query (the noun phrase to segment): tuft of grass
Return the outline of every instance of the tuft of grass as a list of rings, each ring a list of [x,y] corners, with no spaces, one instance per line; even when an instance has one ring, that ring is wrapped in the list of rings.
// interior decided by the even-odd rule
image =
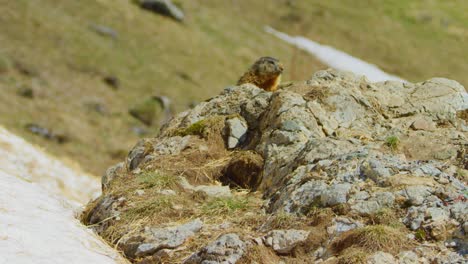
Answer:
[[[365,251],[363,249],[354,247],[350,247],[350,248],[345,249],[341,254],[338,259],[338,264],[362,264],[366,263],[367,258],[369,254]]]
[[[194,123],[188,127],[183,129],[181,129],[175,132],[175,135],[182,136],[193,135],[197,135],[202,136],[207,124],[206,125],[206,120],[201,120],[199,121]]]
[[[416,240],[421,241],[426,241],[428,236],[425,230],[421,228],[419,229],[417,229],[414,234],[416,239]]]
[[[172,205],[171,198],[164,196],[155,196],[143,201],[141,201],[137,203],[136,202],[134,207],[131,207],[122,212],[122,218],[129,219],[141,219],[152,216],[161,212],[162,211],[170,209]]]
[[[385,139],[385,144],[393,151],[397,150],[400,144],[400,139],[396,136],[390,136]]]
[[[159,189],[168,188],[172,187],[177,183],[178,179],[172,175],[162,174],[156,171],[152,171],[148,172],[145,172],[138,176],[137,182],[144,188],[155,188]]]
[[[398,213],[393,210],[389,208],[382,208],[382,209],[371,215],[369,217],[373,225],[384,225],[389,226],[395,228],[404,228],[404,224],[400,222]]]
[[[292,224],[293,226],[297,217],[294,215],[287,213],[283,212],[279,212],[281,213],[276,214],[272,220],[271,221],[271,228],[274,229],[285,229],[292,228]]]
[[[399,229],[384,225],[372,225],[352,230],[344,233],[339,240],[334,243],[334,247],[339,253],[350,247],[358,247],[370,253],[378,251],[383,251],[395,254],[404,249],[408,248],[412,244],[406,236],[406,233]]]
[[[11,63],[9,59],[7,57],[3,56],[0,53],[0,74],[8,72],[11,67]]]
[[[207,201],[202,207],[202,213],[206,215],[220,215],[231,214],[235,212],[240,211],[247,210],[249,206],[249,200],[245,198],[233,198],[217,198]]]

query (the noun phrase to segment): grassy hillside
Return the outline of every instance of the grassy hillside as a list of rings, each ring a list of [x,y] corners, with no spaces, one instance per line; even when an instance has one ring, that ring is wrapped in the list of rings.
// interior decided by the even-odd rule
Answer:
[[[284,61],[289,70],[291,63],[295,64],[297,78],[306,78],[314,71],[324,67],[313,58],[304,54],[299,54],[291,47],[262,32],[262,25],[256,25],[239,18],[226,7],[220,10],[190,1],[183,5],[188,17],[185,24],[142,10],[127,0],[84,0],[80,1],[30,0],[4,1],[0,6],[0,59],[2,67],[0,78],[0,123],[17,133],[59,155],[77,160],[86,169],[98,174],[111,164],[121,160],[128,150],[138,139],[132,128],[145,126],[127,114],[130,107],[153,95],[165,95],[173,99],[175,111],[186,109],[191,102],[204,100],[218,93],[226,86],[233,84],[253,61],[261,55],[273,55]],[[68,143],[59,144],[32,134],[23,127],[30,123],[35,123],[70,138]],[[92,25],[109,26],[119,34],[116,39],[98,34],[91,29]],[[101,80],[110,75],[119,78],[121,89],[113,90]],[[34,99],[25,98],[17,95],[18,90],[26,87],[32,88],[35,95]],[[157,126],[148,129],[151,135],[157,133]],[[100,105],[100,111],[95,111],[96,105]]]
[[[248,17],[271,25],[276,28],[291,34],[303,35],[321,43],[330,45],[377,65],[386,71],[414,82],[425,80],[435,76],[446,77],[457,80],[468,88],[468,65],[466,61],[468,57],[468,1],[462,0],[415,0],[411,1],[401,0],[371,0],[365,1],[337,0],[321,1],[317,0],[299,1],[286,1],[282,0],[264,1],[246,1],[237,1],[244,14],[248,12]],[[259,17],[259,9],[264,10]]]
[[[152,135],[157,133],[157,126],[147,127],[127,113],[130,107],[153,95],[165,95],[173,99],[175,112],[186,109],[191,102],[204,100],[216,94],[224,87],[233,83],[258,56],[269,55],[277,57],[284,62],[286,70],[284,80],[305,79],[313,72],[325,67],[315,59],[263,32],[263,26],[267,24],[289,33],[304,35],[322,43],[331,45],[378,65],[387,71],[413,81],[418,81],[434,76],[444,76],[458,80],[468,87],[468,47],[468,2],[460,0],[448,1],[425,0],[415,1],[392,0],[382,1],[321,1],[317,0],[301,1],[284,0],[260,1],[236,0],[227,1],[209,0],[174,0],[186,12],[187,18],[183,24],[140,9],[129,0],[20,0],[12,1],[0,0],[0,123],[8,128],[60,156],[77,160],[86,169],[100,175],[107,166],[120,160],[139,137],[133,131],[135,127],[144,128]],[[32,134],[23,127],[31,122],[68,137],[68,142],[60,144]],[[120,80],[120,88],[116,90],[103,83],[103,77],[114,76]],[[118,34],[116,38],[95,32],[96,26],[110,27]],[[35,98],[20,97],[17,92],[32,89]]]

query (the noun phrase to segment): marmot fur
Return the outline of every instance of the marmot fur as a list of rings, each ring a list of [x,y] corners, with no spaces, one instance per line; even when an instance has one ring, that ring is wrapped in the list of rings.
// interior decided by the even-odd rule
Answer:
[[[283,71],[283,67],[281,63],[277,59],[270,57],[262,57],[257,60],[243,76],[238,81],[237,86],[246,83],[250,83],[255,85],[267,91],[276,91],[281,80],[281,75]]]

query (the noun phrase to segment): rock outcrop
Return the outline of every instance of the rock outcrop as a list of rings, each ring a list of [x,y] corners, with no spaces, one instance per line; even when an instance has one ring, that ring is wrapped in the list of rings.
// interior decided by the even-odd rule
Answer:
[[[395,261],[409,262],[414,259],[426,263],[453,263],[464,261],[467,243],[467,177],[468,95],[463,87],[455,81],[438,78],[415,84],[392,81],[373,83],[348,73],[328,70],[317,72],[310,80],[286,85],[272,94],[249,84],[226,88],[221,94],[178,115],[166,124],[158,137],[142,140],[130,153],[126,161],[109,170],[103,178],[104,194],[89,205],[82,218],[85,223],[94,225],[101,236],[119,247],[146,248],[147,241],[157,241],[147,230],[167,230],[198,218],[203,224],[194,236],[183,240],[174,247],[157,248],[153,242],[150,250],[126,255],[134,262],[145,263],[163,261],[194,263],[269,263],[282,260],[287,264],[294,261],[336,263]],[[208,187],[220,188],[221,184],[230,188],[229,194],[203,191]],[[166,195],[170,188],[176,195]]]

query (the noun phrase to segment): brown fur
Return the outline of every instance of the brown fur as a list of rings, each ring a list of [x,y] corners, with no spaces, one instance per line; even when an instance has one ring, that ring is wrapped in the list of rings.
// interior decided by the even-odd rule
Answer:
[[[257,60],[243,76],[238,81],[237,85],[248,83],[254,84],[254,85],[267,91],[276,91],[281,80],[281,76],[283,69],[282,64],[276,59],[269,57],[262,57]]]

